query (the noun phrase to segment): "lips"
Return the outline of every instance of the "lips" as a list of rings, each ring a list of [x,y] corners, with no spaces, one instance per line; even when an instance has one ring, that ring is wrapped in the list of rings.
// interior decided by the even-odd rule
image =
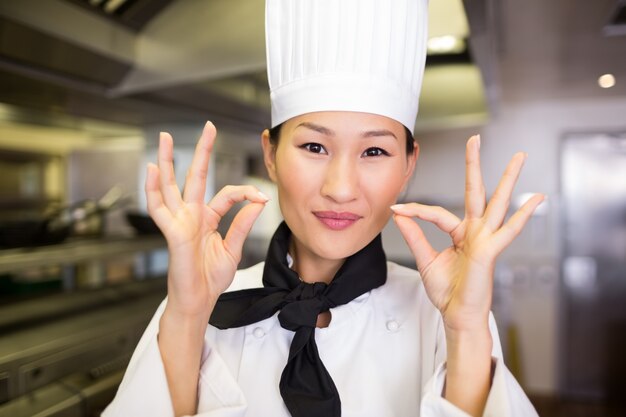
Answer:
[[[353,224],[362,217],[354,213],[346,212],[341,212],[341,213],[330,211],[319,211],[313,213],[318,219],[322,223],[326,226],[332,230],[342,230],[347,228]]]

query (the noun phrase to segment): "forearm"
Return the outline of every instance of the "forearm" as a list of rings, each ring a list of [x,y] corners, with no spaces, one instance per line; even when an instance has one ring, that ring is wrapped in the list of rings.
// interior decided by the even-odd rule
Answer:
[[[197,402],[197,395],[201,358],[206,328],[212,307],[208,313],[195,316],[190,316],[179,313],[175,308],[167,306],[160,320],[158,343],[164,366],[175,416],[196,414]]]
[[[446,329],[447,353],[447,367],[444,397],[461,409],[473,416],[482,416],[491,384],[491,356],[493,341],[487,325],[482,331],[462,332]]]

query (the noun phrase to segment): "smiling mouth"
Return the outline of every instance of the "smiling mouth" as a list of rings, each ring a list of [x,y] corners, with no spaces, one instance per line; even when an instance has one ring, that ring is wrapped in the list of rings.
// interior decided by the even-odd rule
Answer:
[[[323,224],[327,227],[332,230],[342,230],[348,228],[362,217],[353,213],[345,212],[341,213],[325,211],[326,212],[315,212],[313,213],[318,219]]]

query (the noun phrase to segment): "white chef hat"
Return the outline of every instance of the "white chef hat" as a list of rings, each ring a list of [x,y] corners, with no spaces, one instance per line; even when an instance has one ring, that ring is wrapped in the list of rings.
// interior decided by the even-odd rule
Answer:
[[[266,41],[268,76],[271,94],[271,123],[273,127],[293,117],[314,111],[352,111],[378,114],[397,120],[413,132],[417,111],[426,55],[428,0],[266,0]]]

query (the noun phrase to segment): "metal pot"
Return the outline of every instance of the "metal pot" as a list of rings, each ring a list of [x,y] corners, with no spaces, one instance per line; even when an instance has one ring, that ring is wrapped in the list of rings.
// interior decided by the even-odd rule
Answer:
[[[107,213],[116,208],[123,206],[129,202],[129,197],[125,196],[121,188],[116,185],[107,191],[107,193],[97,201],[93,200],[86,200],[81,206],[76,208],[73,214],[75,221],[73,228],[73,234],[79,236],[103,236],[106,225],[106,217]]]

